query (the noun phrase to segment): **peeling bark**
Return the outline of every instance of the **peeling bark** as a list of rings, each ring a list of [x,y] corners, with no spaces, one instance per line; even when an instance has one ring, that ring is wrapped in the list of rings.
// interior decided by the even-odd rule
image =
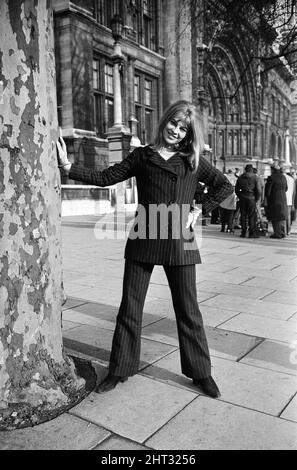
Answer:
[[[62,281],[60,244],[61,238],[61,228],[60,176],[57,168],[55,143],[57,138],[55,74],[52,9],[48,0],[1,0],[0,6],[0,228],[0,426],[20,427],[30,415],[38,422],[39,416],[69,404],[70,400],[84,388],[84,381],[76,376],[74,365],[63,352],[61,327]]]

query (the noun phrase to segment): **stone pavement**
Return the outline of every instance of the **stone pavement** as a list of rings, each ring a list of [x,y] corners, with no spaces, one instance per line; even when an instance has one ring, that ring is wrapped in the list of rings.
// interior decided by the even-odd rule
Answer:
[[[197,266],[198,298],[203,316],[212,359],[212,373],[221,391],[221,397],[215,400],[205,396],[193,387],[190,380],[181,375],[176,327],[167,280],[161,266],[154,269],[144,309],[141,358],[139,373],[107,394],[92,393],[78,405],[51,421],[35,427],[0,433],[0,449],[129,450],[255,450],[297,449],[297,224],[295,223],[290,237],[280,240],[266,238],[254,239],[240,239],[238,230],[235,235],[220,233],[220,225],[203,226],[201,252],[203,265]],[[63,258],[64,286],[68,299],[63,308],[63,334],[65,347],[69,354],[91,360],[99,380],[106,375],[116,314],[120,303],[124,262],[123,255],[125,242],[123,238],[124,218],[118,220],[118,238],[98,240],[93,229],[98,217],[63,217]],[[105,219],[107,229],[111,227],[112,215]]]

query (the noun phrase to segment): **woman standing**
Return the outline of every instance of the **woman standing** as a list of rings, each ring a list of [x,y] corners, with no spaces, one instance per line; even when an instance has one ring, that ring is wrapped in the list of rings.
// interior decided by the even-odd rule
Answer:
[[[59,166],[73,179],[100,186],[111,185],[135,176],[138,190],[138,214],[128,238],[125,250],[125,265],[122,300],[117,317],[111,352],[108,376],[97,387],[97,392],[106,392],[138,372],[140,353],[142,314],[147,291],[154,264],[163,265],[171,291],[177,324],[180,349],[182,373],[192,379],[202,392],[212,397],[220,396],[219,390],[211,375],[211,366],[208,346],[201,315],[197,301],[195,264],[202,262],[193,231],[194,225],[199,211],[193,205],[194,200],[208,211],[219,205],[232,191],[232,187],[227,178],[199,155],[204,147],[203,135],[196,108],[189,102],[182,100],[170,106],[164,114],[159,124],[153,145],[137,148],[121,162],[101,171],[92,170],[69,162],[64,141],[58,142]],[[201,193],[199,182],[203,182],[209,188],[208,193]]]
[[[280,166],[276,164],[271,166],[271,176],[269,176],[266,182],[265,188],[266,206],[266,215],[267,219],[271,221],[273,227],[274,233],[269,237],[280,239],[286,237],[286,228],[287,206],[286,192],[287,190],[287,182],[285,177],[282,173]]]

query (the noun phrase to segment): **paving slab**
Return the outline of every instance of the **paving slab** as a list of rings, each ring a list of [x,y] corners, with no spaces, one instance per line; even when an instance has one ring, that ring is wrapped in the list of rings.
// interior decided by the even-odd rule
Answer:
[[[94,450],[101,450],[99,451],[106,450],[150,450],[150,448],[140,444],[134,441],[120,437],[121,436],[110,435],[112,436],[108,438],[96,447]]]
[[[228,248],[225,250],[227,254],[228,253],[232,253],[233,256],[241,256],[248,255],[252,254],[254,256],[256,251],[257,255],[259,251],[259,256],[264,257],[260,255],[264,254],[263,253],[262,250],[256,250],[255,252],[254,248],[246,246],[241,246],[243,245],[239,243],[237,244],[233,244]]]
[[[150,282],[159,284],[168,285],[168,281],[164,270],[162,266],[155,265],[151,276]]]
[[[85,325],[63,332],[63,342],[66,347],[75,351],[85,353],[95,358],[105,361],[109,361],[113,335],[113,332],[109,330],[92,326]],[[140,369],[175,350],[176,350],[176,347],[142,338],[141,346]]]
[[[292,276],[297,276],[297,266],[296,262],[290,260],[290,261],[287,262],[290,264],[285,265],[285,263],[279,263],[279,265],[274,269],[273,270],[273,274],[277,275],[282,279],[283,274],[284,276],[288,275],[294,277]]]
[[[214,251],[208,255],[208,261],[216,262],[220,263],[221,262],[225,264],[232,265],[237,265],[240,260],[240,265],[246,265],[258,263],[268,263],[269,267],[271,264],[275,265],[275,262],[271,263],[271,259],[267,260],[263,255],[260,250],[258,254],[250,250],[246,251],[240,255],[237,253],[233,253],[233,250],[229,250],[225,250],[219,251]]]
[[[148,288],[147,295],[148,297],[152,297],[166,299],[171,299],[171,294],[170,289],[168,285],[150,284]]]
[[[292,322],[297,324],[297,313],[296,313],[293,315],[287,320],[288,324],[290,324]]]
[[[293,305],[296,309],[297,311],[297,290],[295,291],[292,290],[291,292],[284,292],[280,290],[278,290],[275,292],[267,295],[263,300],[265,301],[272,302],[276,302],[288,305]]]
[[[110,436],[110,432],[103,428],[93,424],[86,420],[80,418],[68,413],[65,413],[52,420],[32,427],[10,431],[0,431],[0,450],[89,450],[95,448],[101,442]]]
[[[92,287],[79,287],[78,285],[72,284],[70,290],[65,284],[65,289],[66,295],[80,297],[78,298],[84,299],[90,302],[96,302],[105,304],[119,307],[121,301],[122,293],[120,290],[107,288],[103,289],[97,289],[96,287],[90,288]],[[146,300],[156,300],[156,298],[148,295]]]
[[[269,257],[264,257],[266,258],[255,261],[250,266],[254,269],[264,269],[270,272],[278,269],[281,261],[279,257],[274,257],[270,255]]]
[[[229,283],[237,285],[238,284],[242,284],[250,279],[251,279],[251,275],[244,274],[243,272],[239,273],[238,274],[237,270],[229,269],[228,272],[220,273],[222,272],[209,271],[205,269],[203,264],[201,269],[196,271],[197,275],[196,276],[198,283],[205,280],[206,281],[210,280],[211,281],[217,281],[219,282],[224,281],[225,283]]]
[[[289,272],[285,269],[281,271],[281,272],[275,269],[273,270],[268,270],[263,267],[259,266],[243,267],[239,264],[234,266],[232,273],[236,271],[239,276],[245,275],[251,277],[268,277],[272,279],[278,279],[283,282],[284,280],[289,281],[293,280],[296,274]]]
[[[144,443],[157,450],[285,450],[297,450],[297,423],[286,421],[258,412],[250,410],[217,400],[199,396],[153,436]]]
[[[282,418],[293,421],[297,422],[297,396],[295,395],[292,400],[284,410],[280,416]]]
[[[89,302],[85,300],[84,300],[71,296],[67,296],[67,300],[66,301],[62,307],[62,311],[67,310],[67,309],[82,305],[85,303]]]
[[[93,303],[87,303],[80,307],[64,311],[62,316],[63,320],[72,321],[77,323],[91,325],[113,330],[115,326],[116,317],[119,309],[116,307],[105,304]],[[144,313],[142,323],[142,325],[146,325],[157,321],[163,317],[157,315],[153,315],[148,313]]]
[[[123,437],[142,443],[171,419],[197,396],[192,393],[139,375],[135,375],[126,382],[118,386],[113,390],[105,394],[98,394],[93,392],[82,402],[70,411],[74,415],[93,422]]]
[[[211,356],[212,355],[227,358],[233,360],[237,360],[246,354],[259,343],[263,339],[252,336],[240,334],[206,326],[205,329]],[[177,329],[175,320],[169,319],[163,319],[158,322],[144,327],[142,331],[142,337],[163,343],[179,347]]]
[[[297,382],[296,377],[290,375],[251,366],[213,356],[211,359],[212,363],[212,374],[220,389],[221,393],[221,400],[225,401],[276,416],[280,413],[290,400],[297,390]],[[146,376],[157,377],[167,383],[173,383],[171,375],[168,380],[167,370],[172,373],[177,375],[181,375],[179,361],[179,355],[177,351],[156,362],[151,366],[142,371]],[[187,381],[182,382],[178,381],[179,386],[184,384],[189,388]],[[162,371],[166,372],[162,376]]]
[[[198,294],[200,289],[209,291],[233,296],[237,296],[246,298],[251,299],[259,299],[272,293],[273,289],[269,288],[257,287],[251,287],[246,285],[242,285],[234,284],[218,281],[205,280],[197,284]],[[236,278],[236,274],[234,274],[234,279]]]
[[[172,300],[170,299],[158,299],[153,301],[149,301],[146,299],[144,306],[144,315],[149,314],[153,315],[160,318],[164,317],[175,318],[175,315],[173,307]]]
[[[210,307],[204,304],[202,304],[200,309],[202,314],[204,325],[215,327],[216,327],[227,320],[232,318],[239,313],[232,310],[222,309],[215,307]]]
[[[216,357],[212,357],[212,364],[217,382],[220,386],[223,400],[272,415],[278,416],[297,391],[297,381],[295,376],[279,372],[255,367],[238,362],[234,362]]]
[[[112,330],[113,331],[115,327],[115,322],[106,320],[99,318],[101,317],[96,317],[84,314],[72,309],[70,309],[63,313],[63,332],[71,328],[67,326],[75,321],[75,326],[88,325],[92,325],[100,328]]]
[[[121,293],[116,289],[98,289],[94,287],[79,286],[79,285],[72,283],[64,284],[65,288],[66,295],[72,296],[76,296],[87,300],[90,302],[100,302],[116,306],[120,305],[121,297]]]
[[[93,275],[87,274],[80,278],[75,278],[64,276],[65,281],[65,285],[67,288],[68,283],[75,285],[81,286],[83,288],[87,287],[91,288],[102,289],[110,288],[110,290],[117,290],[120,294],[122,291],[122,278],[116,278],[110,274],[105,272],[98,276],[98,274]],[[108,283],[107,278],[111,279]]]
[[[65,331],[75,328],[79,326],[80,326],[79,322],[70,321],[64,320],[62,320],[62,330]]]
[[[198,290],[197,293],[197,299],[199,304],[207,300],[214,298],[218,295],[216,292],[212,292],[209,290],[210,291],[202,290]]]
[[[206,261],[204,262],[202,258],[202,260],[203,264],[199,265],[202,273],[206,272],[213,273],[211,272],[217,273],[222,275],[229,272],[234,270],[238,265],[233,266],[229,264],[224,264],[221,262],[219,263],[215,261],[215,259],[214,258],[213,262]],[[196,268],[196,273],[198,270],[198,274],[197,279],[199,279],[199,272],[200,272],[199,268]]]
[[[297,375],[297,371],[296,350],[293,349],[291,344],[268,340],[265,340],[244,357],[240,362],[251,365],[294,375]]]
[[[89,277],[90,275],[90,273],[82,271],[83,270],[65,269],[64,267],[63,272],[63,278],[68,282],[74,281],[77,280],[81,280]]]
[[[243,334],[241,334],[230,331],[223,330],[219,328],[214,328],[206,326],[205,328],[211,356],[219,357],[233,361],[237,361],[244,356],[250,351],[257,345],[263,341],[263,339],[259,337]]]
[[[262,300],[254,300],[233,295],[218,294],[217,296],[204,301],[203,304],[213,307],[218,307],[239,312],[251,314],[255,316],[261,316],[273,318],[281,320],[286,320],[292,316],[296,311],[297,307],[294,305],[287,305],[275,302],[271,302]]]
[[[225,322],[220,325],[220,329],[224,329],[232,331],[235,331],[253,336],[255,336],[287,343],[292,343],[297,341],[297,321],[286,321],[270,318],[269,321],[263,315],[263,317],[242,313]]]
[[[275,250],[275,254],[286,255],[288,255],[293,261],[297,256],[297,250],[295,249],[277,249],[279,250]]]
[[[268,276],[264,277],[265,276],[257,276],[248,279],[241,284],[243,285],[259,287],[270,288],[274,290],[279,290],[283,292],[290,292],[290,293],[296,289],[297,289],[297,282],[295,281],[290,281],[288,280],[286,281],[274,278],[272,278]]]

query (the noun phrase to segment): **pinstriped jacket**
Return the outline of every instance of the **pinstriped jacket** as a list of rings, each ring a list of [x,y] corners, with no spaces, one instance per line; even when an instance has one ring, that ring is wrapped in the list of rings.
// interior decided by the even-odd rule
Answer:
[[[182,265],[202,263],[194,234],[190,229],[185,229],[187,219],[193,201],[202,205],[207,213],[217,206],[233,192],[232,186],[226,177],[209,163],[204,157],[200,157],[199,165],[196,173],[193,172],[187,158],[182,156],[177,153],[167,161],[156,151],[149,146],[137,148],[122,161],[102,171],[97,171],[74,164],[70,168],[69,178],[76,180],[103,187],[123,181],[132,177],[136,178],[138,194],[138,208],[135,220],[126,244],[125,253],[126,259],[149,263],[164,265]],[[208,187],[208,193],[201,193],[200,181]]]

